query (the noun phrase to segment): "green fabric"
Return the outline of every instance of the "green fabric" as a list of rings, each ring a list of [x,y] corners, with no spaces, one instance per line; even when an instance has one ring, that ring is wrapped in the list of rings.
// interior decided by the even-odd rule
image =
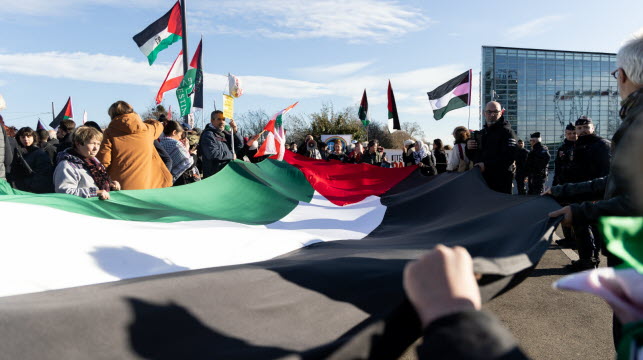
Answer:
[[[637,351],[639,347],[643,346],[643,321],[639,321],[623,325],[621,338],[617,350],[617,360],[627,360],[634,359]]]
[[[630,267],[636,269],[639,273],[643,273],[643,217],[602,217],[600,220],[601,231],[604,236],[607,246],[608,251],[623,260],[625,267]]]
[[[0,201],[42,205],[67,211],[96,217],[135,221],[168,222],[203,220],[224,220],[247,224],[268,224],[280,220],[294,209],[300,201],[309,202],[312,198],[314,190],[301,172],[296,168],[284,162],[269,160],[254,164],[236,160],[228,164],[222,171],[204,180],[188,185],[159,189],[119,191],[110,192],[110,200],[102,201],[97,198],[86,199],[68,194],[33,194],[12,189],[5,180],[0,181]]]
[[[195,84],[197,73],[197,69],[191,67],[184,76],[179,87],[177,88],[176,93],[180,108],[180,114],[182,117],[186,116],[191,113],[192,103],[192,98],[191,96],[194,92]]]
[[[444,107],[433,111],[434,113],[434,118],[435,120],[439,120],[443,118],[448,112],[456,109],[468,106],[468,104],[458,97],[454,97],[448,102],[447,106]]]
[[[159,52],[167,48],[172,44],[182,39],[180,35],[174,34],[169,34],[171,35],[161,41],[147,56],[149,64],[149,66],[153,64],[157,57]]]

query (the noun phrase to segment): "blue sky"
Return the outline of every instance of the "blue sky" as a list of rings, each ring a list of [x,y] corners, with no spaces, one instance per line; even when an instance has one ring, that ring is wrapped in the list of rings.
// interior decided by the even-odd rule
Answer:
[[[245,94],[235,102],[236,115],[260,108],[271,114],[297,101],[301,102],[291,114],[306,114],[318,110],[324,102],[332,101],[336,108],[357,105],[366,87],[373,121],[386,123],[386,90],[388,79],[392,82],[401,122],[420,122],[429,140],[438,137],[452,143],[451,130],[467,123],[469,108],[455,110],[439,121],[433,120],[426,92],[472,67],[474,74],[474,93],[471,111],[471,125],[475,128],[478,122],[478,76],[482,45],[608,52],[616,52],[620,44],[642,28],[643,3],[639,1],[490,1],[441,1],[333,0],[321,1],[255,0],[221,1],[187,0],[189,47],[190,59],[202,34],[204,43],[203,53],[206,114],[213,110],[213,99],[220,105],[228,71],[243,80]],[[173,0],[0,0],[0,26],[3,30],[0,45],[0,92],[9,106],[2,113],[6,123],[18,127],[36,125],[38,117],[50,122],[52,100],[58,113],[68,96],[72,96],[76,120],[80,120],[85,109],[90,120],[108,124],[107,107],[116,100],[126,100],[139,112],[150,106],[172,62],[180,50],[178,43],[161,52],[155,64],[150,67],[131,37],[172,8]],[[175,93],[167,92],[164,103],[178,109]]]

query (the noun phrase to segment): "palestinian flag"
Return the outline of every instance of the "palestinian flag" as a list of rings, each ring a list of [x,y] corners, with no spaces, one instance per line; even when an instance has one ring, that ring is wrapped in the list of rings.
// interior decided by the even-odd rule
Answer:
[[[69,97],[68,100],[65,105],[61,111],[53,120],[49,125],[51,128],[55,129],[60,125],[61,121],[69,119],[73,119],[73,115],[71,97]]]
[[[201,42],[200,42],[189,65],[188,70],[177,89],[176,93],[180,108],[180,116],[183,117],[189,115],[192,111],[194,98],[198,90],[201,95],[201,107],[202,105],[203,83],[203,75],[202,70],[196,67],[201,65]]]
[[[160,104],[163,100],[164,93],[179,86],[183,78],[183,52],[181,51],[173,63],[164,80],[157,94],[156,99],[156,105]]]
[[[272,119],[268,122],[264,128],[263,132],[268,132],[267,136],[255,155],[254,157],[259,157],[272,154],[271,159],[283,160],[285,152],[285,132],[283,128],[283,116],[298,104],[298,102],[295,103],[273,115]]]
[[[346,164],[310,159],[288,152],[283,161],[266,160],[258,164],[234,161],[209,179],[180,187],[112,192],[111,200],[85,199],[64,194],[29,194],[12,189],[4,180],[0,185],[0,217],[14,228],[30,227],[35,217],[43,228],[59,227],[63,218],[67,229],[47,236],[5,240],[0,255],[0,345],[4,357],[12,359],[83,359],[100,357],[105,359],[200,358],[244,359],[255,358],[397,358],[421,335],[419,323],[404,294],[401,277],[404,266],[438,244],[465,246],[473,256],[475,272],[481,274],[481,292],[485,302],[519,283],[546,251],[557,222],[546,215],[560,206],[548,197],[514,197],[489,190],[478,170],[424,177],[414,167],[386,169],[365,164]]]
[[[366,91],[365,89],[361,100],[360,105],[358,112],[358,116],[359,118],[362,122],[365,127],[369,125],[370,121],[368,111],[368,103],[367,98]]]
[[[134,36],[133,39],[139,48],[148,59],[149,65],[152,65],[156,59],[159,52],[167,48],[172,44],[180,40],[183,36],[181,16],[181,10],[179,1],[177,1],[170,11],[168,11],[165,15],[154,22],[142,31]]]
[[[196,69],[194,90],[193,101],[193,107],[196,108],[203,109],[203,80],[202,57],[202,38],[194,55],[190,64],[190,67]]]
[[[470,105],[471,99],[472,69],[471,69],[454,78],[441,85],[434,90],[428,93],[429,101],[433,110],[434,118],[436,120],[440,120],[445,116],[447,112]]]
[[[387,96],[388,96],[388,127],[390,132],[392,133],[398,130],[401,130],[396,104],[390,80],[389,80]]]
[[[46,128],[43,123],[42,123],[40,119],[38,119],[38,124],[37,122],[36,130],[46,130]]]

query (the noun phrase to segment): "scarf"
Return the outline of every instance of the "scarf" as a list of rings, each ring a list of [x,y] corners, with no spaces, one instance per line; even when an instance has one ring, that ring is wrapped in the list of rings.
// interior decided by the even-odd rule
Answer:
[[[414,163],[417,164],[419,164],[427,155],[427,154],[423,146],[423,145],[422,141],[417,141],[417,144],[418,142],[420,146],[420,150],[418,151],[414,151],[413,154]]]

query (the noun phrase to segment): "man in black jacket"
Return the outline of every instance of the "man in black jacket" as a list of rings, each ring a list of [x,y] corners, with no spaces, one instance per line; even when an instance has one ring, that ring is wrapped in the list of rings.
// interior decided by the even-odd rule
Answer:
[[[509,123],[505,121],[503,115],[504,111],[498,102],[492,101],[487,104],[484,111],[486,122],[484,128],[480,131],[480,135],[479,139],[468,140],[466,153],[468,158],[473,160],[475,166],[479,167],[487,184],[492,190],[512,194],[513,172],[511,168],[515,160],[516,142],[516,136]]]
[[[550,155],[547,147],[541,144],[540,132],[532,133],[530,137],[531,150],[528,155],[526,166],[526,170],[528,175],[529,188],[528,195],[541,195],[544,191],[544,187],[548,174],[547,169],[550,159]]]
[[[575,129],[575,124],[570,123],[565,127],[564,141],[558,149],[555,161],[555,170],[553,182],[553,186],[576,182],[576,171],[573,166],[574,150],[575,144],[577,140],[577,135]]]
[[[235,151],[243,148],[244,144],[243,139],[237,131],[237,127],[233,119],[229,122],[232,132],[225,131],[226,121],[222,111],[216,110],[211,113],[211,123],[207,125],[201,135],[199,145],[199,153],[201,154],[203,163],[203,178],[206,178],[217,173],[235,158],[232,141],[234,141],[234,147]]]
[[[515,162],[516,168],[515,177],[517,189],[519,195],[526,195],[527,182],[528,176],[526,169],[526,164],[529,152],[524,146],[524,142],[521,138],[517,142],[516,155]]]

